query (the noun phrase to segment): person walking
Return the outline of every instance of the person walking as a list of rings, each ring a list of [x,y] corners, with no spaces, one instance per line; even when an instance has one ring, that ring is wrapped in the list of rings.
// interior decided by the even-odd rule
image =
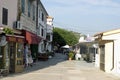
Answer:
[[[31,51],[32,50],[28,49],[28,66],[31,66],[32,68],[33,61],[31,53]]]
[[[25,44],[24,49],[24,63],[25,69],[27,67],[29,62],[28,61],[28,46],[29,45]]]

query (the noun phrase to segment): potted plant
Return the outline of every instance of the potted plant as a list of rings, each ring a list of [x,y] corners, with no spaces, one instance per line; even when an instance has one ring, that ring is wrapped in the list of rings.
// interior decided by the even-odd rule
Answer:
[[[68,55],[70,61],[71,60],[72,60],[74,56],[74,55],[73,51],[70,51]]]

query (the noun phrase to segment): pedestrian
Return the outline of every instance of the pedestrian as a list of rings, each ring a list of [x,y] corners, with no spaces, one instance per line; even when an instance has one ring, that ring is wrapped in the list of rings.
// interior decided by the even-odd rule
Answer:
[[[28,65],[28,46],[29,45],[25,44],[24,51],[24,64],[26,68]]]
[[[32,67],[33,61],[30,48],[28,50],[28,65]]]

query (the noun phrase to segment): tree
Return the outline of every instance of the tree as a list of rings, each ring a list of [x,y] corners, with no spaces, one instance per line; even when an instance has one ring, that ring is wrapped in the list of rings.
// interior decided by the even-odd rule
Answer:
[[[54,28],[53,33],[53,39],[54,45],[58,46],[57,45],[60,47],[63,46],[67,44],[71,46],[76,44],[77,42],[78,44],[78,39],[77,38],[74,34],[73,32],[63,29],[59,28]]]

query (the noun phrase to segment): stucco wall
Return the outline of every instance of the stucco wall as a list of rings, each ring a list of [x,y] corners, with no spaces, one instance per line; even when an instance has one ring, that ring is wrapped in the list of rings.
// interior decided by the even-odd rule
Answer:
[[[46,31],[47,27],[47,23],[46,25],[47,21],[47,18],[48,14],[47,14],[45,9],[43,5],[42,4],[41,2],[38,7],[38,24],[40,28],[40,36],[41,36],[45,39],[46,39],[46,35],[47,29]],[[44,36],[42,36],[41,31],[42,33],[41,29],[44,29]],[[42,21],[42,12],[44,15],[44,21]],[[40,15],[40,16],[39,17],[39,15]]]
[[[3,7],[7,9],[8,9],[8,25],[6,26],[13,27],[13,22],[16,21],[17,15],[17,0],[0,0],[0,26],[5,26],[3,25],[2,24],[2,9]],[[13,4],[14,2],[14,6]]]
[[[100,67],[100,48],[98,48],[98,54],[95,55],[95,67],[101,68]]]
[[[120,47],[119,43],[120,45],[120,40],[115,40],[114,43],[114,62],[115,60],[114,65],[114,72],[120,74]]]
[[[106,43],[105,46],[105,72],[106,72],[110,73],[113,65],[113,42],[108,42],[110,43]]]

